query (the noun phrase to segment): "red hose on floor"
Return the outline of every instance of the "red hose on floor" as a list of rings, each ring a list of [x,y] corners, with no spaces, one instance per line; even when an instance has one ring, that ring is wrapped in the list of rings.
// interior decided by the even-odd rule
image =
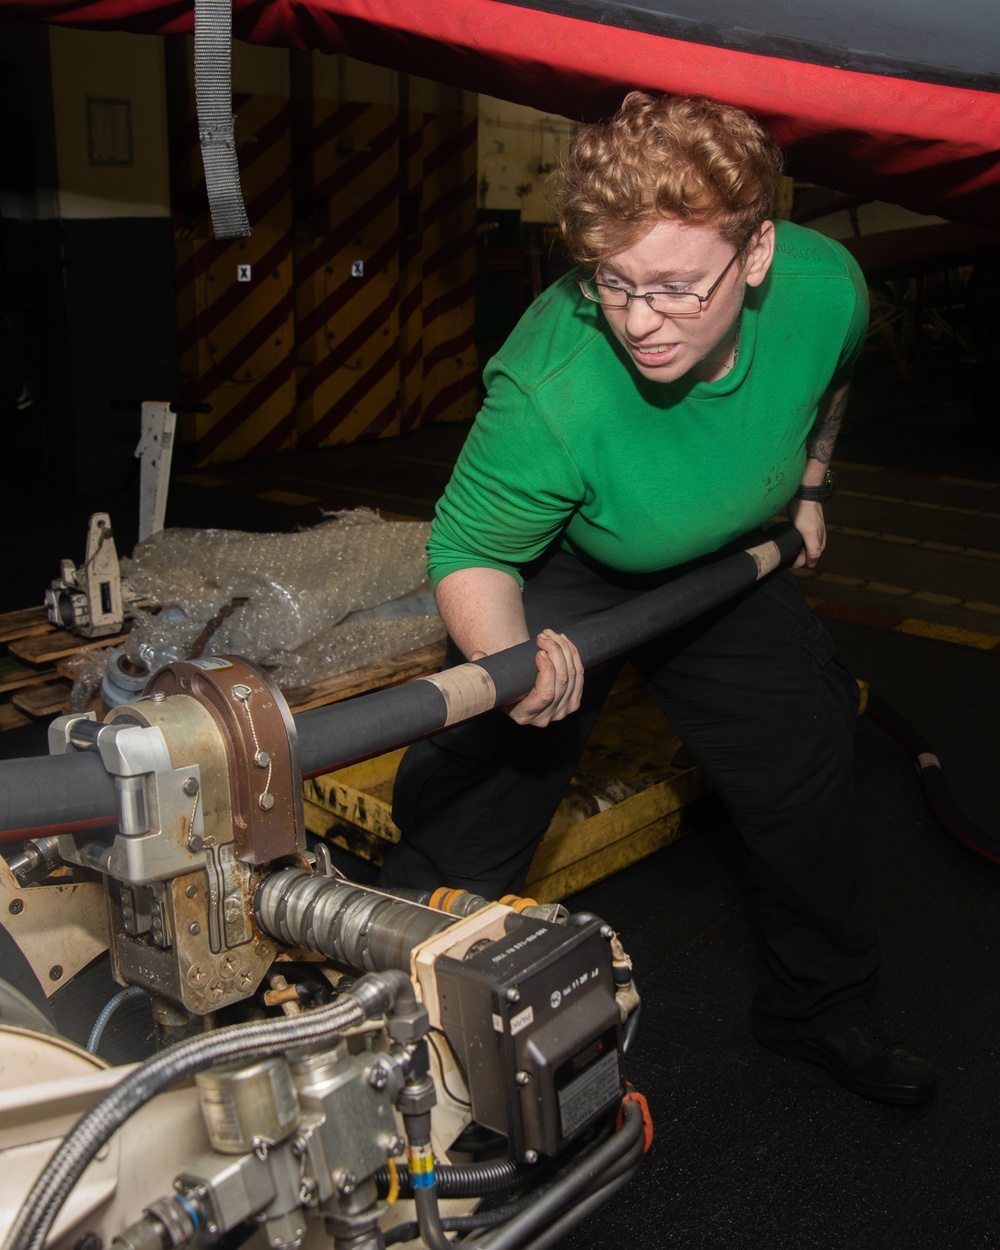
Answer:
[[[958,807],[951,794],[938,757],[914,727],[876,696],[869,691],[866,712],[901,743],[915,763],[926,800],[934,816],[950,835],[965,848],[996,867],[1000,867],[1000,844],[970,821]]]

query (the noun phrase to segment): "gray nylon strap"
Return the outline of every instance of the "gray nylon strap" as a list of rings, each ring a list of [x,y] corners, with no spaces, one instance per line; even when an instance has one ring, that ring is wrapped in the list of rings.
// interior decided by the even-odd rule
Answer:
[[[232,0],[195,0],[194,60],[195,64],[195,85],[199,135],[214,233],[217,238],[235,238],[248,236],[251,232],[241,190],[234,132],[235,117],[232,111]]]

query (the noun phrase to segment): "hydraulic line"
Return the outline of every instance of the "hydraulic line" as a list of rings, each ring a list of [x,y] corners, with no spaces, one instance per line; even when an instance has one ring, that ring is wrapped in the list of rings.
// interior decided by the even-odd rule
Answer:
[[[960,810],[951,794],[939,758],[917,730],[893,709],[869,691],[866,710],[869,715],[899,741],[914,761],[926,800],[936,818],[949,834],[966,849],[996,867],[1000,867],[1000,843],[979,828]]]
[[[309,777],[379,754],[514,701],[531,689],[535,678],[535,643],[526,642],[480,660],[351,700],[301,712],[294,717],[303,776]],[[637,598],[576,624],[568,632],[586,667],[591,667],[685,623],[754,585],[759,579],[793,560],[801,546],[801,537],[790,524],[770,530],[764,542],[717,559]],[[0,842],[31,836],[40,831],[69,831],[113,823],[119,814],[115,786],[97,753],[73,752],[62,755],[0,761]]]
[[[547,1227],[570,1209],[583,1194],[590,1195],[595,1184],[604,1185],[625,1174],[630,1174],[640,1161],[644,1146],[644,1128],[642,1112],[636,1102],[626,1101],[622,1108],[622,1127],[603,1142],[565,1176],[545,1189],[543,1193],[522,1212],[502,1226],[468,1243],[475,1250],[517,1250],[528,1242],[532,1235]]]
[[[21,1208],[4,1245],[4,1250],[42,1250],[49,1232],[68,1195],[92,1159],[116,1130],[135,1112],[163,1090],[215,1064],[285,1053],[290,1048],[331,1046],[346,1029],[388,1011],[393,1005],[409,1010],[416,1002],[409,976],[396,970],[362,977],[337,1003],[300,1015],[231,1026],[178,1043],[139,1065],[79,1119],[44,1169]]]
[[[522,1182],[530,1180],[538,1174],[538,1166],[520,1164],[508,1158],[500,1158],[477,1163],[454,1165],[437,1165],[436,1172],[440,1198],[478,1197],[498,1195]],[[397,1162],[396,1169],[400,1198],[411,1197],[409,1168]],[[388,1168],[380,1168],[374,1175],[379,1194],[384,1197],[388,1193],[390,1182]]]
[[[89,1053],[97,1054],[106,1026],[114,1014],[123,1003],[131,998],[146,997],[146,990],[136,985],[131,985],[117,992],[105,1005],[92,1028],[85,1047]]]
[[[623,1055],[628,1055],[632,1049],[638,1030],[641,1014],[641,1001],[630,1014],[625,1028],[622,1049]]]
[[[522,1245],[519,1250],[546,1250],[555,1245],[570,1231],[581,1223],[589,1214],[605,1204],[615,1194],[631,1181],[639,1167],[637,1163],[606,1180],[597,1190],[593,1191],[556,1220],[537,1237],[531,1241]]]

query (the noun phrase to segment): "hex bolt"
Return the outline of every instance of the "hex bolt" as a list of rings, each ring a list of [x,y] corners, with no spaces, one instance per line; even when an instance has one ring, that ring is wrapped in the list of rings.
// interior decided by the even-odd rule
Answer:
[[[387,1141],[386,1145],[389,1154],[394,1157],[402,1154],[406,1148],[406,1140],[400,1135],[392,1135]]]
[[[48,974],[51,981],[59,981],[63,976],[64,970],[61,965],[56,964],[51,967]]]
[[[11,915],[18,915],[23,911],[24,905],[23,900],[19,899],[14,899],[10,902],[8,910]]]
[[[268,792],[266,792],[260,796],[259,805],[263,811],[269,811],[275,806],[275,799],[274,795]]]
[[[358,1183],[358,1178],[353,1172],[347,1171],[342,1171],[335,1175],[335,1181],[338,1191],[345,1196],[350,1196],[356,1188]]]
[[[243,904],[241,900],[234,896],[228,896],[225,901],[224,907],[226,919],[231,922],[239,918],[243,913]]]
[[[519,1070],[515,1076],[515,1083],[519,1086],[523,1087],[528,1085],[531,1080],[531,1074],[524,1070]]]
[[[516,1003],[520,1001],[520,993],[518,989],[512,986],[507,989],[505,997],[509,1003]]]
[[[261,768],[265,768],[269,766],[271,762],[271,755],[266,751],[261,749],[256,752],[254,757],[254,761],[257,767]]]
[[[608,924],[603,924],[600,930],[600,935],[607,940],[611,940],[615,935],[614,929]]]
[[[161,690],[157,690],[152,694],[152,699],[157,702],[162,702],[167,697],[165,692]]]
[[[187,848],[191,852],[198,852],[202,850],[204,846],[202,835],[192,834],[188,839],[186,844]]]
[[[538,1153],[534,1149],[530,1149],[525,1152],[524,1159],[526,1163],[533,1164],[538,1161]]]
[[[198,779],[193,776],[189,776],[184,781],[182,785],[183,794],[192,797],[198,794],[200,788]]]
[[[368,1078],[369,1083],[374,1089],[381,1090],[385,1088],[388,1083],[388,1074],[383,1065],[379,1063],[370,1070]]]

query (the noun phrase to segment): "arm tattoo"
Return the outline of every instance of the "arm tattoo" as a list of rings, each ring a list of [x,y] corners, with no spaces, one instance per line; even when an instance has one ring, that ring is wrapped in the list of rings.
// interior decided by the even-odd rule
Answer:
[[[848,394],[846,390],[829,412],[818,417],[807,440],[807,453],[810,458],[817,460],[824,464],[829,464],[832,459],[834,447],[839,433],[847,402]]]

